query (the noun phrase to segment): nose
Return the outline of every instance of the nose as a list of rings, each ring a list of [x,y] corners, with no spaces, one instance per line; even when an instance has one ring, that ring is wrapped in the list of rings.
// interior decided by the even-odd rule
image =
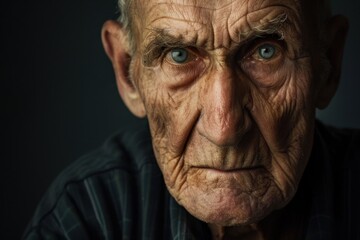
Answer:
[[[198,130],[199,134],[218,146],[227,146],[237,144],[247,130],[248,128],[248,121],[246,119],[244,106],[248,103],[248,97],[246,84],[235,76],[232,69],[222,66],[220,70],[218,69],[212,73],[210,79],[207,79],[206,84],[202,93],[202,104],[201,115],[198,124]]]

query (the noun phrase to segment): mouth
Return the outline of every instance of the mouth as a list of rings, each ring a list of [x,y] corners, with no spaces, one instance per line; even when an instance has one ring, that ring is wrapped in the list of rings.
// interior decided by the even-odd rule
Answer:
[[[271,182],[271,178],[267,169],[263,166],[254,166],[235,168],[217,168],[206,166],[199,167],[194,167],[190,170],[188,179],[195,188],[205,189],[206,192],[211,191],[215,189],[227,189],[230,191],[235,193],[254,192],[262,193],[267,189]]]
[[[258,170],[265,169],[264,166],[260,165],[258,166],[253,166],[236,168],[222,167],[203,166],[193,166],[192,168],[196,169],[201,170],[211,171],[221,173],[231,173],[242,172],[253,171]]]
[[[199,167],[195,167],[191,168],[190,172],[204,176],[207,176],[204,178],[208,180],[225,181],[229,181],[229,180],[233,181],[233,179],[247,179],[250,177],[251,179],[267,175],[267,171],[265,167],[263,166],[258,166],[230,168],[222,168],[216,167],[203,166]]]

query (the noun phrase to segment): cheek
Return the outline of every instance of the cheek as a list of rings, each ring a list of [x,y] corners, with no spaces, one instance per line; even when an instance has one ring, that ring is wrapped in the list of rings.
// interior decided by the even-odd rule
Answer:
[[[307,120],[314,113],[313,88],[311,81],[312,76],[308,58],[294,62],[288,62],[281,70],[277,72],[275,76],[270,76],[267,78],[277,78],[277,82],[282,83],[275,86],[265,88],[254,85],[251,91],[252,101],[252,106],[250,106],[250,110],[256,122],[261,126],[266,125],[272,126],[263,131],[273,131],[282,134],[294,132],[291,130],[298,122],[305,118]]]
[[[293,192],[296,188],[309,157],[312,146],[313,131],[315,114],[313,98],[313,87],[311,82],[312,78],[310,65],[308,59],[303,59],[288,65],[287,70],[279,73],[281,78],[283,78],[283,84],[279,87],[267,89],[255,88],[252,90],[253,104],[251,111],[252,116],[258,127],[261,134],[270,150],[272,158],[270,169],[277,183],[284,192]]]
[[[170,81],[167,74],[165,74],[158,68],[146,69],[142,75],[141,83],[138,85],[141,90],[141,95],[146,109],[150,130],[152,137],[154,153],[169,188],[179,188],[185,177],[186,167],[183,162],[183,153],[185,150],[187,142],[199,116],[199,111],[197,107],[197,94],[196,85],[190,88],[173,90],[169,85],[163,83]]]

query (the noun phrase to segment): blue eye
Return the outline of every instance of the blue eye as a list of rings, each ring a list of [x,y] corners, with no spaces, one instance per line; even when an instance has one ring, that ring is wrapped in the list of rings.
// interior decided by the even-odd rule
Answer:
[[[186,62],[188,59],[188,51],[186,49],[180,48],[176,48],[172,49],[170,53],[171,53],[171,57],[174,62],[175,60],[175,62],[180,64]]]
[[[260,57],[266,60],[268,60],[272,58],[276,53],[276,47],[272,46],[274,45],[268,44],[263,44],[265,45],[261,45],[258,49],[258,53]]]

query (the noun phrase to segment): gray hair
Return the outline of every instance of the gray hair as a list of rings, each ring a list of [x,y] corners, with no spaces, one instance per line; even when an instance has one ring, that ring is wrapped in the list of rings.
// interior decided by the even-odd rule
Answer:
[[[118,10],[119,16],[117,20],[122,26],[126,32],[126,36],[128,41],[131,53],[131,55],[135,53],[136,44],[134,44],[133,27],[132,16],[131,16],[133,11],[132,10],[133,0],[117,0],[118,6]]]
[[[131,3],[131,0],[118,0],[118,5],[119,15],[118,20],[123,26],[126,30],[130,30],[129,28],[131,25],[131,20],[129,17],[129,12],[131,11],[130,7]]]

